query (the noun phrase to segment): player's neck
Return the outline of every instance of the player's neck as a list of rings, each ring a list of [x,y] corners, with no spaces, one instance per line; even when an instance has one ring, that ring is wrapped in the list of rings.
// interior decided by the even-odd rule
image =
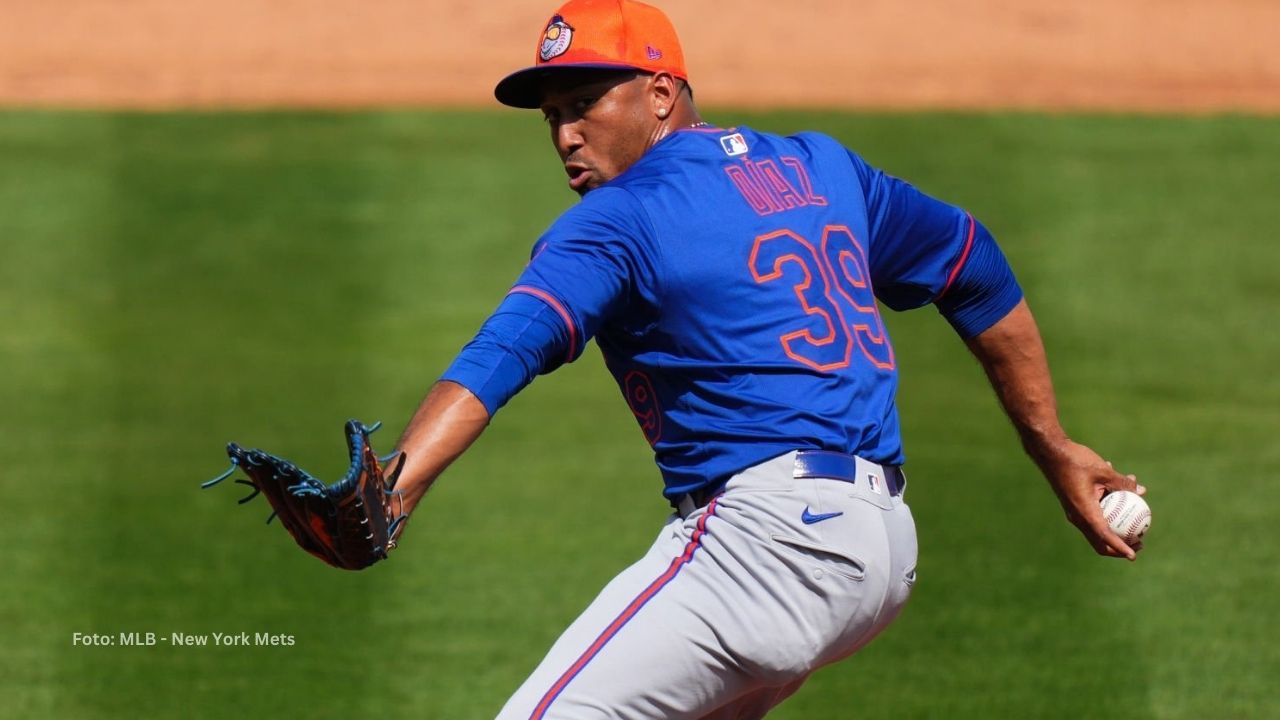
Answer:
[[[680,103],[675,106],[668,117],[659,122],[651,136],[649,147],[651,148],[671,133],[691,128],[702,127],[708,125],[701,118],[696,109],[689,103]]]

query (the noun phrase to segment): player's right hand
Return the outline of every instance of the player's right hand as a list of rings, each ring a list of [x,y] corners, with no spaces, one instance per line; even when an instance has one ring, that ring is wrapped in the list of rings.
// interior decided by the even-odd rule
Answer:
[[[1100,503],[1102,496],[1111,491],[1126,490],[1145,495],[1147,489],[1138,483],[1135,475],[1120,473],[1090,448],[1068,440],[1066,445],[1053,455],[1053,459],[1042,467],[1070,522],[1082,533],[1098,554],[1111,557],[1120,557],[1135,560],[1138,547],[1130,546],[1110,528],[1103,515]]]

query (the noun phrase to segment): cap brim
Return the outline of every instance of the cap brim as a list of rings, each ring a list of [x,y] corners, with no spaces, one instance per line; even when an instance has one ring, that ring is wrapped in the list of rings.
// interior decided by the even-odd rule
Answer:
[[[540,107],[542,102],[542,85],[548,75],[567,69],[589,69],[648,72],[634,66],[622,63],[561,63],[532,66],[512,73],[499,81],[494,90],[495,97],[500,102],[511,107],[526,109],[535,109]]]

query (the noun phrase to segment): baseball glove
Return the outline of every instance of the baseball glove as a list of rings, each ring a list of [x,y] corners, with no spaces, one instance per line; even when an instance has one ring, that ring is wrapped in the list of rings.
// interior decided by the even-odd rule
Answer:
[[[230,477],[238,468],[250,478],[234,482],[252,487],[254,492],[238,501],[243,504],[260,494],[265,495],[273,510],[267,521],[278,518],[300,547],[334,567],[352,570],[362,569],[387,556],[388,551],[394,548],[405,523],[401,494],[392,490],[406,457],[401,452],[379,459],[369,444],[369,435],[382,424],[367,426],[355,420],[349,420],[344,427],[351,460],[345,478],[328,486],[285,459],[257,449],[247,450],[232,442],[226,448],[232,466],[220,476],[202,484],[202,488],[209,488]],[[396,458],[395,468],[384,475],[384,462]]]

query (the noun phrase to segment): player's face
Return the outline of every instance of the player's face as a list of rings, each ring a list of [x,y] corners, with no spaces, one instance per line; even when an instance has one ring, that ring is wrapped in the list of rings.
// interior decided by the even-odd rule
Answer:
[[[552,140],[568,175],[570,188],[581,195],[617,177],[641,157],[652,143],[658,123],[650,108],[650,76],[636,72],[566,71],[548,79],[543,89],[542,111],[550,128]]]

